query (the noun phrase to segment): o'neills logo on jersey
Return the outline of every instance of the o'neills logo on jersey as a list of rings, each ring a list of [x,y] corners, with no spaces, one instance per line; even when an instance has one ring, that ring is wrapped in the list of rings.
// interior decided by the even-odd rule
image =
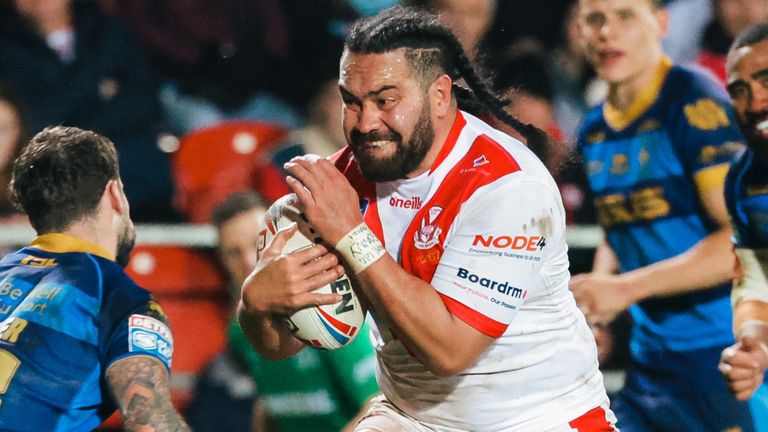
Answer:
[[[527,291],[517,287],[511,286],[506,282],[499,282],[492,279],[483,277],[472,273],[468,270],[460,267],[458,270],[457,275],[459,278],[467,280],[472,283],[497,292],[516,298],[520,298],[524,299],[527,295]]]
[[[427,213],[420,223],[420,228],[414,233],[414,245],[417,249],[424,250],[429,249],[438,244],[440,241],[439,237],[442,232],[441,228],[435,225],[435,221],[442,212],[443,208],[439,206],[432,206],[427,212]]]
[[[408,199],[397,198],[392,196],[389,201],[390,206],[408,209],[420,209],[422,206],[422,202],[421,198],[417,197],[412,197]]]

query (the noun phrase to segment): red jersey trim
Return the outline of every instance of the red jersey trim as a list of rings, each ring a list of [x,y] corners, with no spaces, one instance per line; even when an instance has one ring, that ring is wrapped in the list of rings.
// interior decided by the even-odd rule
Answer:
[[[467,122],[461,112],[457,110],[456,118],[452,127],[441,149],[431,167],[429,174],[432,174],[447,157],[454,148],[460,134]]]
[[[475,329],[488,336],[495,338],[501,337],[509,325],[507,325],[492,319],[454,299],[443,294],[439,293],[441,298],[449,311],[454,315]]]
[[[569,422],[569,426],[579,432],[613,432],[616,430],[606,418],[606,412],[602,407],[598,407],[589,411],[576,419]]]

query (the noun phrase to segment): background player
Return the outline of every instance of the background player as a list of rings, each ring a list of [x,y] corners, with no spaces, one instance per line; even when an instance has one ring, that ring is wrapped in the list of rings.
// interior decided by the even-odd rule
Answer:
[[[725,190],[726,201],[734,230],[734,244],[741,271],[733,286],[732,297],[734,308],[733,328],[738,342],[723,352],[720,368],[728,380],[728,385],[739,400],[746,400],[761,386],[768,363],[768,282],[766,270],[768,263],[768,222],[764,219],[768,211],[768,179],[766,175],[768,166],[768,22],[750,28],[736,38],[730,50],[727,63],[727,78],[728,88],[740,127],[749,148],[732,167],[727,178]],[[757,396],[768,402],[768,391],[763,384]],[[768,425],[768,414],[761,420]]]
[[[173,338],[162,310],[149,293],[136,285],[124,272],[135,239],[134,229],[119,173],[116,150],[109,140],[95,133],[67,127],[46,128],[34,137],[14,163],[11,187],[14,200],[27,215],[38,236],[29,246],[5,257],[0,263],[0,374],[1,380],[0,430],[92,430],[119,406],[127,430],[188,430],[172,406],[168,386],[168,377],[173,347]]]
[[[667,29],[667,15],[659,0],[579,0],[579,21],[587,57],[609,88],[606,102],[588,114],[580,132],[579,149],[584,158],[600,221],[607,239],[598,249],[592,274],[574,277],[570,287],[591,322],[606,323],[628,307],[633,320],[630,344],[631,359],[625,385],[613,403],[622,431],[686,430],[690,431],[721,430],[739,427],[746,432],[754,427],[749,407],[731,396],[718,373],[717,365],[722,349],[734,342],[730,329],[731,315],[727,282],[733,275],[734,259],[729,242],[730,233],[723,196],[723,183],[730,161],[741,148],[741,138],[725,93],[709,76],[673,65],[662,52],[661,41]]]
[[[351,431],[368,400],[379,391],[375,376],[375,356],[369,337],[370,329],[366,324],[361,330],[361,334],[345,348],[332,351],[307,349],[290,358],[277,361],[267,359],[253,352],[237,322],[233,322],[228,332],[231,346],[245,361],[249,371],[258,387],[259,397],[256,424],[265,425],[265,412],[280,432],[301,432],[305,431],[328,432]],[[231,280],[232,285],[239,288],[256,265],[259,234],[263,224],[265,208],[259,196],[253,192],[241,192],[233,195],[215,208],[212,219],[218,234],[218,254]]]
[[[456,431],[547,431],[554,430],[611,431],[613,419],[598,369],[594,340],[567,287],[568,273],[563,206],[556,185],[542,163],[521,143],[457,108],[455,81],[463,79],[470,89],[461,92],[532,139],[536,131],[503,113],[502,104],[476,74],[456,38],[429,13],[395,7],[355,25],[348,36],[342,57],[339,84],[344,104],[343,125],[349,146],[335,156],[336,165],[317,157],[296,158],[287,164],[289,183],[301,200],[307,216],[327,245],[335,245],[375,321],[380,385],[383,393],[358,425],[357,431]],[[280,252],[291,229],[278,233],[243,286],[240,322],[258,351],[275,359],[296,354],[303,346],[276,315],[306,305],[338,302],[339,297],[308,292],[333,280],[343,271],[322,244],[284,256]]]

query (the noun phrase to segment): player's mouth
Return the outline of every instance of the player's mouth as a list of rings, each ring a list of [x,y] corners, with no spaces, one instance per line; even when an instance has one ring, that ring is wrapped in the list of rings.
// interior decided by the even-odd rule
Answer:
[[[599,61],[602,66],[613,66],[624,57],[624,53],[622,51],[610,49],[606,49],[600,50],[597,53]]]
[[[398,144],[394,141],[390,140],[376,140],[378,141],[373,141],[364,143],[361,148],[367,148],[374,149],[383,147],[390,143],[394,144]]]
[[[354,151],[376,154],[389,149],[397,149],[401,143],[400,135],[393,131],[380,131],[363,134],[353,129],[351,136]]]

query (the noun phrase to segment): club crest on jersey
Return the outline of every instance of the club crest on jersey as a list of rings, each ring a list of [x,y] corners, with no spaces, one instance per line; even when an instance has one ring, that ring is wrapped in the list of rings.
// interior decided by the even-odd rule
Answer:
[[[490,162],[486,157],[484,154],[474,160],[473,163],[473,168],[488,164]]]
[[[443,208],[439,206],[433,206],[428,209],[426,217],[421,220],[419,230],[416,231],[414,235],[414,245],[417,249],[424,250],[429,249],[436,245],[440,242],[440,235],[442,232],[441,228],[434,223],[441,213]]]

